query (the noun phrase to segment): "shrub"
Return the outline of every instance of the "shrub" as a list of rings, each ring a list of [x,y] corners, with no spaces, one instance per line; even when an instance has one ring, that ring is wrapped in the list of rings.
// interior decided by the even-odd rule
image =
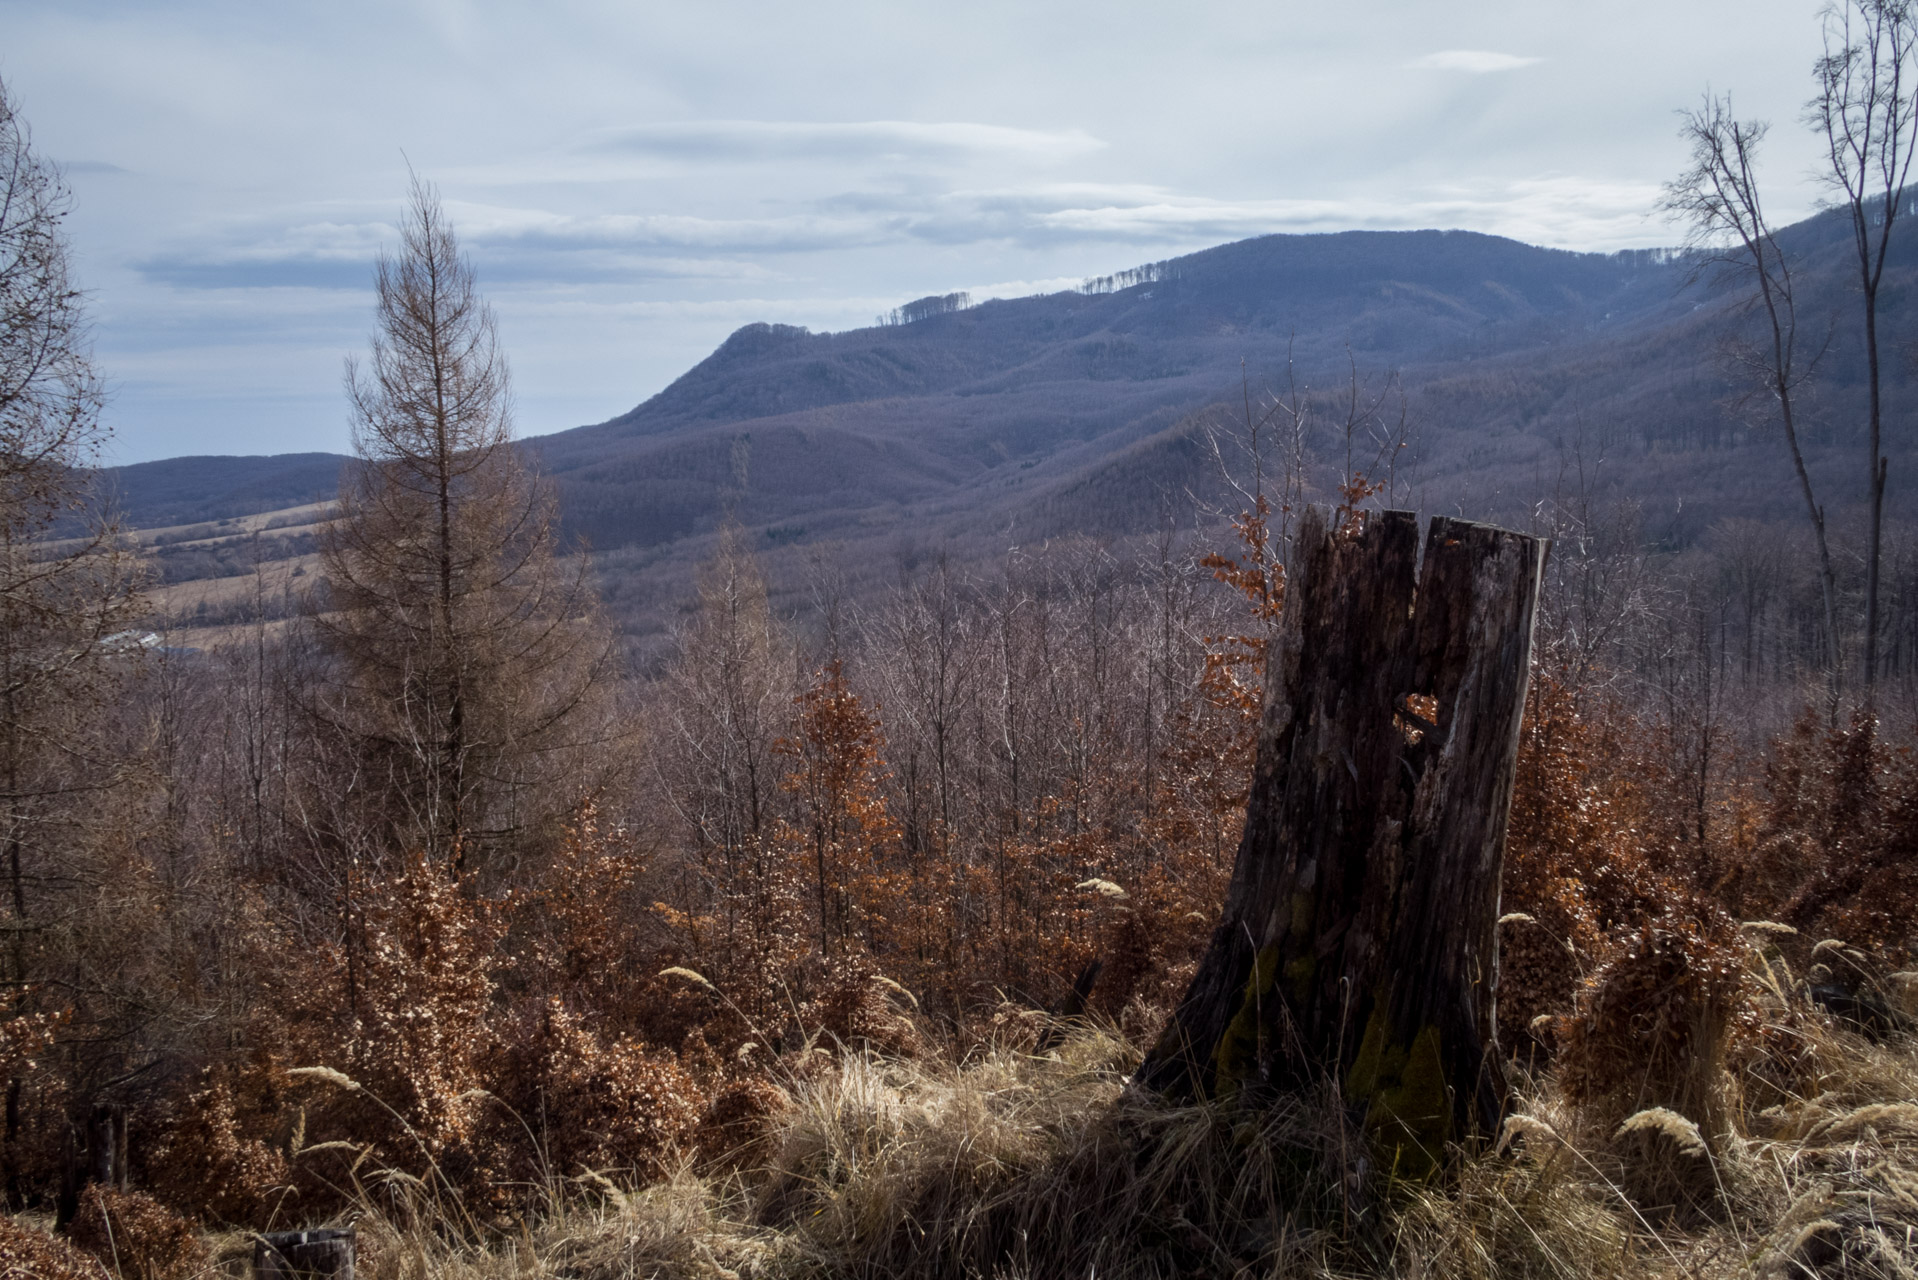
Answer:
[[[203,1077],[202,1086],[164,1111],[159,1138],[142,1162],[149,1186],[166,1203],[182,1213],[211,1222],[262,1227],[290,1188],[291,1171],[285,1155],[258,1136],[255,1128],[277,1121],[277,1109],[258,1105],[242,1108],[230,1079]]]
[[[807,1022],[843,1046],[873,1050],[891,1057],[916,1057],[923,1049],[917,1027],[894,1007],[894,999],[906,1000],[898,987],[883,976],[869,958],[856,954],[836,960],[829,966],[818,998],[807,1008]]]
[[[1508,830],[1502,900],[1508,913],[1500,931],[1500,980],[1497,1011],[1501,1041],[1513,1050],[1526,1045],[1550,1046],[1538,1030],[1570,1009],[1582,978],[1596,963],[1609,935],[1654,916],[1679,890],[1654,872],[1647,850],[1649,788],[1634,764],[1636,728],[1625,711],[1612,703],[1588,698],[1583,705],[1549,671],[1536,674],[1529,693]]]
[[[437,1182],[479,1176],[469,1143],[485,1117],[484,1080],[480,1065],[494,1043],[493,1008],[498,965],[495,949],[501,930],[491,903],[469,896],[463,881],[415,855],[395,875],[349,878],[343,938],[284,938],[263,951],[276,964],[254,1033],[282,1059],[250,1064],[249,1073],[263,1091],[277,1079],[279,1106],[290,1112],[298,1103],[306,1137],[314,1145],[346,1141],[367,1148],[377,1164]],[[309,1213],[337,1191],[301,1161],[301,1190]]]
[[[185,1280],[202,1272],[210,1262],[210,1254],[189,1221],[144,1192],[105,1188],[94,1184],[83,1194],[78,1212],[68,1231],[74,1244],[96,1256],[123,1280]]]
[[[696,1144],[706,1164],[716,1169],[753,1168],[771,1155],[780,1119],[793,1105],[790,1095],[763,1076],[749,1075],[722,1085],[713,1095],[697,1129]]]
[[[1909,955],[1918,938],[1918,869],[1909,853],[1918,843],[1918,761],[1909,747],[1893,749],[1880,738],[1876,720],[1860,712],[1842,727],[1827,727],[1809,710],[1774,747],[1765,770],[1767,801],[1760,837],[1764,844],[1783,847],[1767,854],[1767,863],[1798,863],[1799,873],[1788,897],[1763,914],[1822,937],[1837,936],[1885,955]]]
[[[1726,1129],[1723,1081],[1733,1025],[1750,1020],[1744,959],[1734,924],[1720,914],[1704,912],[1690,918],[1674,917],[1627,932],[1580,990],[1573,1013],[1560,1024],[1559,1081],[1569,1097],[1598,1109],[1596,1123],[1610,1128],[1629,1114],[1652,1106],[1672,1109],[1700,1124],[1710,1142]]]
[[[67,1242],[0,1213],[0,1280],[110,1280],[109,1273],[94,1259]]]
[[[617,1170],[642,1183],[664,1176],[691,1139],[706,1102],[697,1084],[671,1055],[652,1050],[632,1037],[604,1040],[556,997],[524,1011],[489,1075],[498,1098],[537,1132],[547,1169],[535,1171],[509,1156],[516,1177],[539,1173],[561,1176]],[[492,1129],[505,1146],[520,1146],[519,1123],[506,1128],[496,1122]]]
[[[1575,1140],[1610,1159],[1619,1186],[1643,1214],[1688,1214],[1728,1207],[1723,1193],[1729,1161],[1736,1151],[1731,1103],[1736,1090],[1726,1066],[1733,1041],[1758,1029],[1741,941],[1729,917],[1707,910],[1683,917],[1673,915],[1625,933],[1579,992],[1573,1013],[1558,1023],[1557,1085],[1578,1108]]]

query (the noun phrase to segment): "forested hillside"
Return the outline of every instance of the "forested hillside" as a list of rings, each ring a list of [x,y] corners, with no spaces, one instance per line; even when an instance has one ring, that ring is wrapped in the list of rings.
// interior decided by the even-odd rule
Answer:
[[[651,662],[722,522],[731,518],[773,566],[776,607],[813,614],[808,578],[822,562],[862,601],[933,553],[966,568],[1060,536],[1134,540],[1217,520],[1237,507],[1226,474],[1244,461],[1233,435],[1283,402],[1265,443],[1282,429],[1299,499],[1332,500],[1346,471],[1385,464],[1392,503],[1553,531],[1573,509],[1589,537],[1627,539],[1683,558],[1734,634],[1725,642],[1779,671],[1803,667],[1804,617],[1817,609],[1790,466],[1768,413],[1727,365],[1723,344],[1752,325],[1747,297],[1722,270],[1676,253],[1571,254],[1463,232],[1266,236],[1088,283],[1083,291],[984,304],[836,335],[750,325],[657,396],[611,422],[524,441],[530,463],[556,482],[563,530],[593,550],[603,600]],[[284,617],[293,574],[309,572],[314,505],[273,513],[333,493],[349,460],[328,454],[184,460],[127,467],[105,477],[155,554],[166,606],[189,643],[259,606]],[[1845,592],[1857,592],[1863,485],[1846,467],[1862,441],[1862,380],[1843,221],[1831,213],[1785,230],[1782,242],[1803,261],[1800,309],[1825,340],[1803,433],[1809,467],[1829,505]],[[1918,554],[1905,505],[1893,505],[1888,640],[1901,671],[1918,655]],[[1913,465],[1909,360],[1898,347],[1886,364],[1893,475]],[[1905,332],[1914,262],[1900,237],[1888,270],[1886,332]]]
[[[819,536],[866,537],[861,525],[895,525],[909,511],[946,533],[1008,524],[1032,532],[1134,533],[1155,528],[1164,505],[1211,488],[1206,459],[1189,445],[1207,407],[1241,403],[1241,369],[1257,399],[1304,388],[1319,412],[1307,449],[1323,466],[1317,491],[1329,494],[1345,397],[1354,374],[1373,395],[1395,378],[1417,441],[1413,470],[1422,506],[1511,519],[1528,511],[1575,441],[1608,465],[1607,483],[1643,502],[1667,539],[1687,543],[1718,517],[1747,514],[1787,478],[1759,415],[1726,405],[1734,389],[1715,357],[1718,342],[1739,324],[1740,299],[1682,254],[1583,255],[1544,250],[1470,233],[1357,233],[1265,237],[1166,262],[1081,293],[991,303],[906,324],[832,335],[749,327],[655,398],[608,423],[537,440],[542,465],[561,482],[571,525],[604,550],[700,530],[742,494],[751,525],[802,524]],[[1805,312],[1847,326],[1846,225],[1830,214],[1785,233],[1812,281]],[[1837,451],[1855,440],[1862,368],[1837,342],[1824,369],[1818,442]],[[1917,264],[1901,243],[1892,278],[1903,281]],[[742,452],[761,465],[739,472]]]

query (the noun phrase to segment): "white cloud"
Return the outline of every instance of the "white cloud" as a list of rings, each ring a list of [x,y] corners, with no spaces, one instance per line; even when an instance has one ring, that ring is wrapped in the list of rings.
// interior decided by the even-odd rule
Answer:
[[[969,293],[975,303],[993,300],[1013,299],[1038,295],[1047,295],[1076,289],[1084,283],[1086,276],[1063,276],[1040,279],[1006,281],[965,287],[963,291]]]
[[[1033,214],[1033,223],[1047,231],[1127,242],[1184,244],[1278,232],[1305,233],[1352,229],[1392,230],[1466,228],[1552,247],[1585,248],[1595,244],[1648,247],[1668,242],[1671,234],[1647,216],[1659,193],[1657,185],[1592,179],[1570,175],[1547,175],[1510,182],[1465,184],[1418,189],[1388,197],[1369,193],[1329,198],[1234,201],[1207,200],[1165,193],[1150,201],[1063,207]]]
[[[632,153],[690,160],[753,161],[788,158],[892,159],[989,155],[1054,163],[1104,150],[1106,143],[1081,130],[1048,131],[966,122],[925,123],[902,121],[829,122],[730,120],[706,120],[643,125],[603,131],[586,142],[586,150]]]
[[[512,316],[567,317],[592,320],[616,320],[637,318],[677,320],[720,320],[730,327],[757,321],[794,322],[816,327],[822,323],[820,316],[827,315],[852,328],[868,324],[873,313],[898,305],[900,299],[887,295],[811,298],[734,296],[715,299],[647,299],[551,298],[530,302],[514,301],[510,308]]]
[[[581,216],[536,209],[511,209],[448,201],[445,206],[463,237],[475,246],[503,242],[541,243],[557,247],[667,246],[718,249],[781,251],[798,248],[849,247],[871,242],[878,229],[871,218],[826,217],[799,214],[769,218],[717,219],[685,214],[608,214]]]
[[[969,287],[975,299],[1047,289],[1249,235],[1368,228],[1461,227],[1581,250],[1658,244],[1674,233],[1643,215],[1685,158],[1671,116],[1708,84],[1737,92],[1744,111],[1786,120],[1801,102],[1818,32],[1802,0],[1617,0],[1586,7],[1508,0],[1453,7],[1370,0],[1343,7],[1204,0],[1195,8],[1123,2],[1092,23],[1070,6],[889,6],[854,0],[790,7],[743,0],[679,8],[570,0],[535,8],[448,1],[292,0],[236,27],[231,0],[184,0],[166,7],[17,0],[8,9],[6,74],[48,155],[72,159],[75,264],[93,300],[101,369],[121,386],[111,411],[134,455],[343,443],[338,357],[366,343],[374,257],[394,245],[409,164],[436,183],[501,315],[529,431],[612,415],[667,383],[749,318],[841,329],[914,297]],[[1810,134],[1781,129],[1767,154],[1767,192],[1782,221],[1813,207],[1803,176],[1818,157]]]
[[[1351,183],[1316,196],[1231,200],[1145,184],[1043,183],[965,190],[853,193],[766,211],[767,216],[727,218],[681,213],[578,213],[546,208],[452,200],[446,206],[489,286],[529,290],[598,284],[635,287],[641,282],[779,283],[810,297],[813,268],[796,265],[809,255],[901,251],[920,245],[955,252],[1047,253],[1063,246],[1127,246],[1142,259],[1232,239],[1275,232],[1462,227],[1553,246],[1646,245],[1665,242],[1670,234],[1644,217],[1659,195],[1655,184],[1551,173],[1497,181],[1426,183],[1386,193]],[[159,251],[137,264],[147,279],[192,290],[310,286],[362,293],[370,286],[373,259],[395,236],[383,209],[368,208],[321,217],[297,209],[278,227],[263,219],[229,225],[200,245]],[[972,290],[980,298],[1031,292],[1025,282],[1073,282],[1077,278],[1048,272],[998,277],[1019,284]],[[954,287],[977,278],[957,262],[939,267]]]
[[[1446,50],[1425,55],[1405,64],[1411,69],[1455,71],[1473,74],[1481,74],[1513,70],[1538,63],[1543,59],[1482,50]]]

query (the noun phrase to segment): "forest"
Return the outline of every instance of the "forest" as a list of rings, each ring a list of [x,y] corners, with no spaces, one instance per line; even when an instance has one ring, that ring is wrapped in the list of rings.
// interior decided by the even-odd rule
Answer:
[[[510,385],[494,319],[434,187],[416,179],[397,246],[379,262],[374,338],[346,381],[358,460],[311,522],[263,521],[248,557],[210,521],[142,542],[95,501],[102,395],[62,227],[68,196],[0,91],[0,653],[0,1196],[0,1276],[151,1280],[273,1273],[266,1242],[298,1229],[351,1229],[359,1277],[920,1276],[1912,1276],[1918,1257],[1918,554],[1901,472],[1882,464],[1875,379],[1866,501],[1811,496],[1831,472],[1797,463],[1805,496],[1661,541],[1630,497],[1600,483],[1599,441],[1568,441],[1519,534],[1538,554],[1516,667],[1495,672],[1514,709],[1508,782],[1491,801],[1490,877],[1488,971],[1473,981],[1499,1086],[1486,1123],[1423,1146],[1385,1140],[1360,1082],[1385,1070],[1342,1024],[1333,1057],[1282,1088],[1238,1084],[1224,1050],[1167,1088],[1166,1045],[1253,861],[1259,779],[1313,602],[1366,594],[1336,568],[1410,521],[1412,440],[1389,383],[1218,401],[1187,427],[1219,494],[1143,529],[1060,532],[959,557],[924,547],[880,571],[760,527],[736,443],[730,505],[642,653],[564,520],[564,494],[513,441]],[[1698,167],[1672,187],[1759,296],[1750,345],[1696,357],[1752,375],[1787,444],[1816,361],[1791,365],[1790,253],[1739,197],[1741,126],[1708,105],[1686,120]],[[1405,771],[1452,728],[1452,708],[1410,700],[1377,711]],[[182,619],[155,603],[172,583],[229,580],[221,608]],[[1856,202],[1867,264],[1901,199]],[[964,310],[956,294],[908,305],[886,327],[941,322]],[[1101,285],[1096,295],[1170,280],[1159,267]],[[313,569],[274,577],[262,565],[294,554]]]

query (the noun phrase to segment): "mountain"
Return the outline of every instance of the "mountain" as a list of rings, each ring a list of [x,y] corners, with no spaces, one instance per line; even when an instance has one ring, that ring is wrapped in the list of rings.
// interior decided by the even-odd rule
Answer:
[[[1599,466],[1600,484],[1643,501],[1665,537],[1685,541],[1716,517],[1765,505],[1791,479],[1759,406],[1727,410],[1734,391],[1716,349],[1742,325],[1738,294],[1696,274],[1697,259],[1669,253],[1573,254],[1473,233],[1425,231],[1262,237],[1149,266],[1082,291],[996,302],[837,335],[774,325],[748,325],[661,393],[612,421],[528,442],[561,487],[568,524],[600,548],[654,544],[704,530],[729,509],[749,526],[798,530],[801,537],[864,537],[890,525],[925,538],[1004,528],[1040,536],[1076,530],[1115,535],[1147,529],[1211,484],[1214,465],[1197,423],[1208,405],[1228,416],[1291,385],[1307,387],[1318,425],[1308,436],[1321,495],[1345,455],[1340,404],[1354,378],[1375,392],[1394,373],[1418,444],[1413,478],[1423,506],[1507,519],[1523,515],[1575,460]],[[1789,230],[1787,242],[1803,258],[1807,327],[1836,319],[1811,440],[1815,466],[1832,473],[1833,508],[1844,505],[1837,469],[1856,438],[1861,399],[1842,217],[1829,214]],[[1913,256],[1905,243],[1894,261],[1884,331],[1908,332]],[[1909,442],[1910,414],[1900,414],[1890,438]],[[1907,404],[1900,364],[1889,402]]]
[[[279,510],[328,499],[337,494],[343,468],[353,460],[342,455],[316,452],[265,456],[187,456],[102,470],[100,489],[131,526],[147,529],[207,523]]]
[[[1094,291],[997,301],[908,323],[826,335],[770,324],[748,326],[657,396],[609,422],[532,441],[545,469],[561,482],[568,520],[600,547],[652,541],[698,530],[731,501],[760,521],[817,524],[834,529],[952,506],[1050,527],[1083,523],[1087,493],[1118,485],[1136,498],[1181,493],[1190,481],[1191,438],[1177,424],[1211,400],[1239,393],[1242,360],[1259,392],[1278,381],[1288,354],[1314,387],[1342,385],[1350,356],[1369,377],[1410,365],[1436,367],[1567,343],[1621,315],[1644,316],[1670,310],[1676,271],[1649,254],[1575,255],[1469,233],[1360,233],[1264,237],[1149,266]],[[1105,512],[1104,526],[1154,519],[1149,503]]]
[[[1326,496],[1349,464],[1373,470],[1379,432],[1404,426],[1413,445],[1396,456],[1402,502],[1511,522],[1527,521],[1539,501],[1577,485],[1585,498],[1624,497],[1639,504],[1651,535],[1681,544],[1727,514],[1795,519],[1790,473],[1760,404],[1739,406],[1718,350],[1747,324],[1739,294],[1693,257],[1661,251],[1577,254],[1469,232],[1416,231],[1264,236],[1141,267],[1070,292],[961,306],[955,297],[907,305],[895,323],[841,333],[749,324],[660,393],[608,422],[526,440],[525,447],[559,486],[564,522],[597,550],[610,575],[641,572],[730,514],[772,547],[832,540],[862,563],[940,546],[971,557],[1057,534],[1127,535],[1193,519],[1194,500],[1220,491],[1217,459],[1204,429],[1290,394],[1311,413],[1303,438],[1309,493]],[[1831,331],[1806,443],[1834,513],[1851,503],[1862,403],[1846,221],[1834,212],[1788,228],[1808,330]],[[303,502],[334,487],[343,458],[311,454],[249,459],[179,459],[118,469],[111,477],[134,524],[198,522]],[[1895,247],[1880,324],[1892,347],[1911,334],[1918,264],[1908,237]],[[1894,490],[1912,458],[1907,361],[1890,360]],[[1383,398],[1347,440],[1348,408]]]

